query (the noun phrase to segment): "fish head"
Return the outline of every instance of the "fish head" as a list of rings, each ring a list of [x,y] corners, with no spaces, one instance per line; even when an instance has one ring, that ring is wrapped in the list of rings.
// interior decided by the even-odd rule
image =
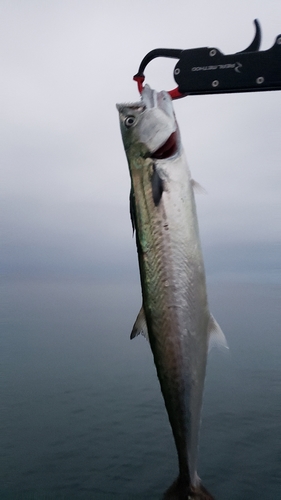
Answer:
[[[178,145],[178,129],[171,98],[168,93],[164,91],[158,92],[146,85],[142,93],[140,101],[132,104],[117,104],[117,108],[119,112],[121,132],[125,149],[128,156],[137,155],[144,158],[148,157],[161,159],[169,157],[177,153]]]

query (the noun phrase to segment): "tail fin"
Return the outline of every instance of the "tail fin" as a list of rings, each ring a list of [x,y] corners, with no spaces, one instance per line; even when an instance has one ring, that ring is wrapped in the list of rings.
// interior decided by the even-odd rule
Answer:
[[[213,496],[204,488],[202,484],[196,487],[188,486],[178,479],[177,479],[165,493],[163,499],[164,500],[215,500]]]

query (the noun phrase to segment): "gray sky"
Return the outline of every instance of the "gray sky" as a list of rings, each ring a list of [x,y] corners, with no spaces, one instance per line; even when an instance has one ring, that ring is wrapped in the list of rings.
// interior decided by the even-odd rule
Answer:
[[[254,35],[253,19],[258,17],[262,28],[262,50],[270,48],[281,31],[281,0],[177,0],[173,2],[164,0],[78,0],[0,0],[1,122],[0,148],[1,162],[1,214],[4,237],[4,273],[39,272],[43,269],[58,271],[77,267],[78,272],[86,272],[92,266],[94,272],[105,272],[109,277],[135,258],[128,208],[129,175],[121,138],[115,102],[139,100],[138,92],[132,77],[144,55],[156,47],[187,48],[208,46],[217,47],[225,54],[241,51],[249,45]],[[281,123],[280,118],[281,92],[189,97],[175,102],[175,108],[187,157],[193,177],[204,186],[208,194],[196,196],[203,248],[268,244],[278,246],[280,255],[281,197]],[[158,90],[174,88],[172,70],[176,61],[159,59],[148,65],[145,81]]]

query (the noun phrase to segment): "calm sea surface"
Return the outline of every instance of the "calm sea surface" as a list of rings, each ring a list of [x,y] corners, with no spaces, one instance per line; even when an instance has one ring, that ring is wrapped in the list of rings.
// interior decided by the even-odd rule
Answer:
[[[120,284],[108,285],[79,280],[14,280],[4,282],[1,333],[1,377],[0,381],[1,401],[0,435],[1,443],[0,494],[1,500],[86,499],[102,500],[117,499],[158,499],[177,475],[177,458],[148,343],[141,336],[130,342],[129,334],[140,305],[138,284]],[[230,349],[229,353],[211,350],[208,363],[200,446],[199,473],[203,482],[217,500],[276,500],[281,498],[281,349],[280,312],[281,284],[210,279],[208,287],[211,309],[226,335]]]

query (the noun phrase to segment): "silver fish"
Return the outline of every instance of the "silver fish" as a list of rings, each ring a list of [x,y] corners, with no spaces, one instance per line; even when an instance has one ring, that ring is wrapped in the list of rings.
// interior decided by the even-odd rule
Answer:
[[[194,195],[194,186],[181,144],[180,136],[170,96],[164,91],[158,93],[146,86],[142,92],[141,101],[133,104],[118,104],[121,132],[129,166],[131,181],[130,203],[132,223],[135,230],[142,290],[143,304],[132,331],[131,338],[141,333],[149,339],[160,384],[172,430],[178,455],[179,476],[166,493],[165,498],[212,500],[211,496],[201,484],[196,470],[197,462],[200,419],[208,349],[211,334],[224,344],[224,336],[219,326],[209,311],[206,289],[205,274],[200,242]]]

